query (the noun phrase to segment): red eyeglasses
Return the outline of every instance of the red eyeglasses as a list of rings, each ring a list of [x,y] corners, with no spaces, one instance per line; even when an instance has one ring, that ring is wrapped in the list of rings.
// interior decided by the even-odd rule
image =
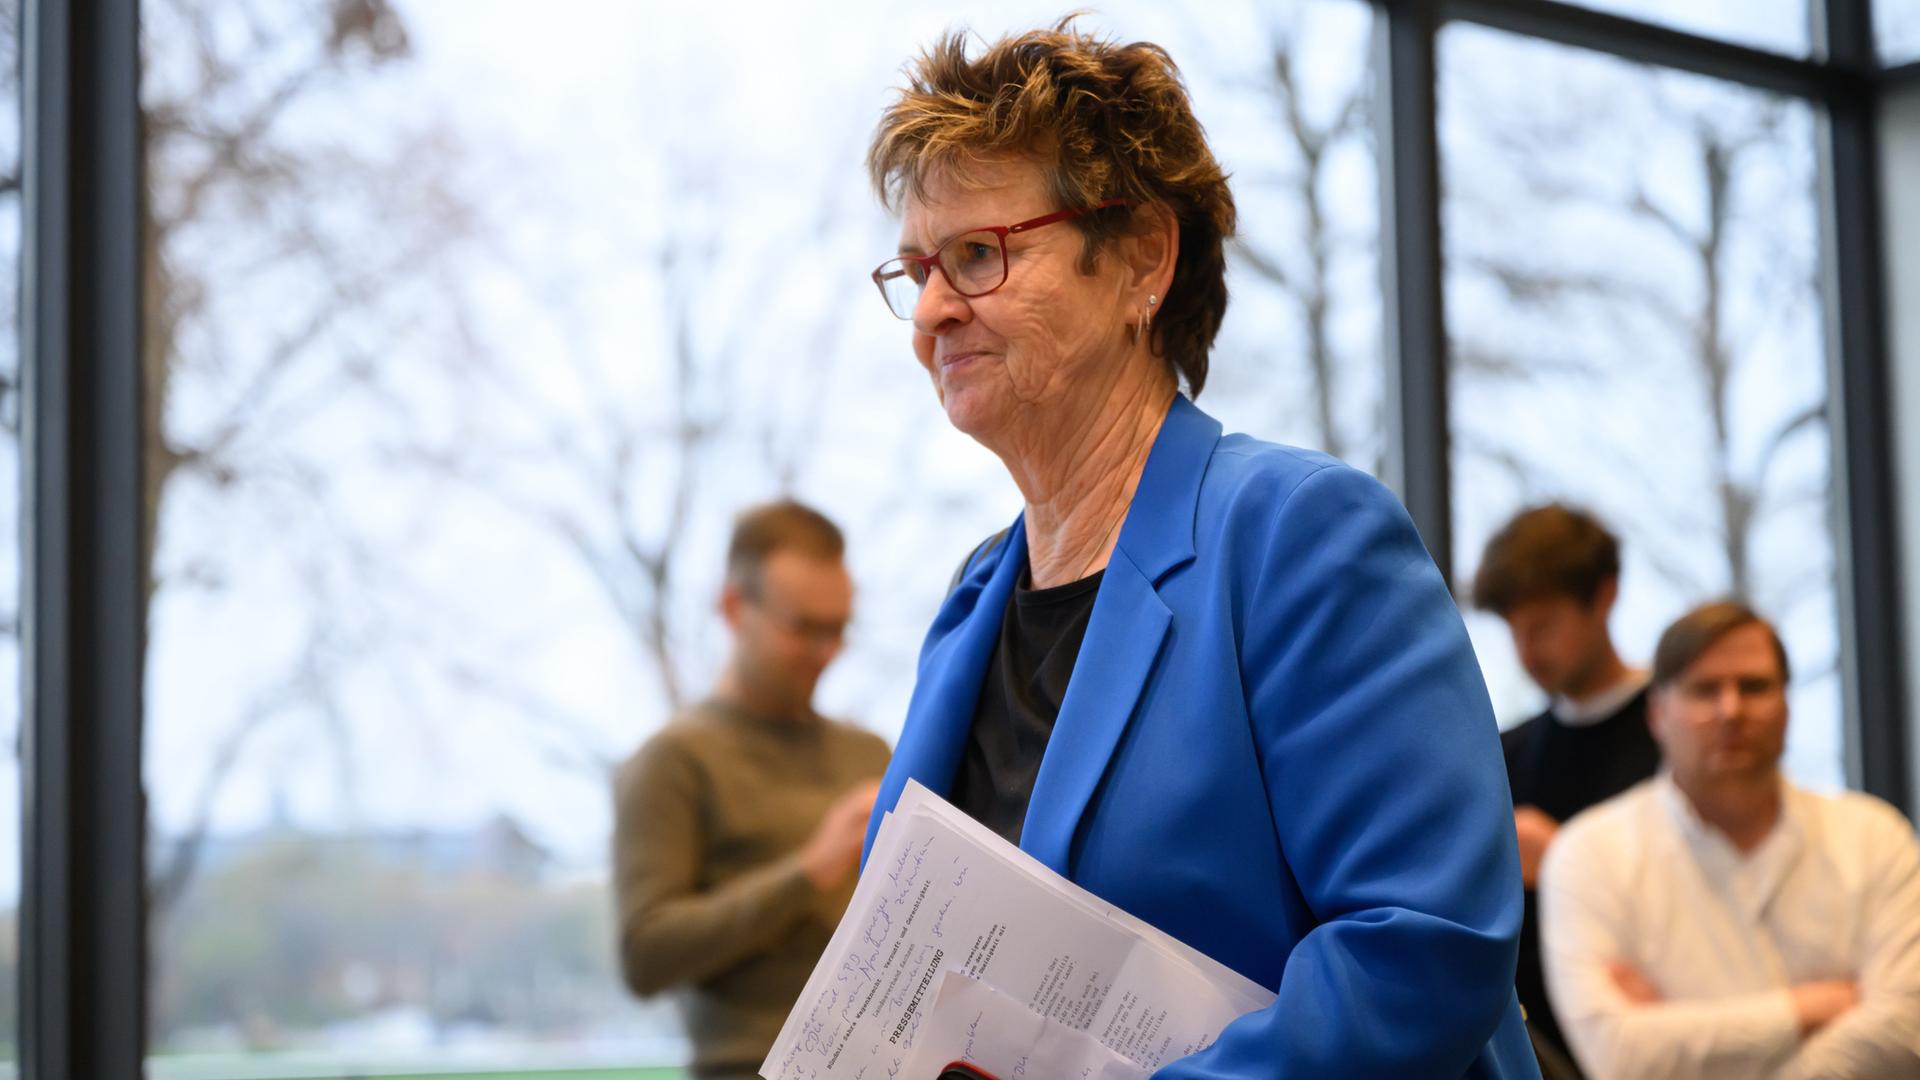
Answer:
[[[1059,211],[1007,226],[979,227],[962,232],[941,243],[933,253],[923,256],[904,255],[885,261],[871,275],[891,311],[898,319],[909,320],[933,270],[938,268],[953,289],[962,296],[975,297],[991,293],[1005,283],[1009,272],[1004,238],[1128,203],[1126,199],[1114,198],[1086,208]]]

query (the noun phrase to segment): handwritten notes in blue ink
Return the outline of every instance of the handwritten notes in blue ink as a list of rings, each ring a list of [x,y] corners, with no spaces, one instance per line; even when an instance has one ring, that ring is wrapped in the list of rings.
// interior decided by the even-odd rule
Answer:
[[[968,1060],[996,1075],[1135,1080],[1168,1061],[1205,1048],[1232,1019],[1271,1004],[1273,993],[1072,884],[914,782],[883,821],[850,906],[760,1071],[769,1080],[840,1080],[884,1076],[926,1080],[952,1060]]]

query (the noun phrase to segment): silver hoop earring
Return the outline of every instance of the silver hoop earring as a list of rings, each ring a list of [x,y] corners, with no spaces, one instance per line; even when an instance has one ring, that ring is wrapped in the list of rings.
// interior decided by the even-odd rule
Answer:
[[[1153,316],[1153,308],[1157,301],[1157,295],[1149,294],[1147,301],[1147,307],[1138,322],[1128,324],[1129,339],[1131,345],[1138,345],[1142,334],[1150,334],[1150,329]]]

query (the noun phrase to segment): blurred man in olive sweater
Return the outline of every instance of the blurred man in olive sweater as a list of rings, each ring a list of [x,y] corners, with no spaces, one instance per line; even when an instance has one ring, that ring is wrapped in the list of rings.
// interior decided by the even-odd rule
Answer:
[[[756,508],[740,516],[731,542],[721,608],[733,636],[732,653],[709,698],[684,710],[622,766],[616,777],[613,853],[621,966],[627,985],[640,996],[673,990],[694,1049],[690,1072],[699,1080],[753,1078],[850,899],[866,824],[890,752],[879,736],[817,715],[810,704],[818,679],[839,650],[853,604],[842,535],[825,516],[789,500]]]

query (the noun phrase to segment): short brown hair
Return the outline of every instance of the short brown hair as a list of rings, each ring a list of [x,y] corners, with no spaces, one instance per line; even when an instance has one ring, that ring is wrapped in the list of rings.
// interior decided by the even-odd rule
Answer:
[[[727,580],[749,595],[757,595],[761,587],[761,572],[767,559],[778,550],[791,549],[818,560],[838,560],[844,557],[845,542],[841,529],[819,512],[790,498],[748,508],[737,517],[727,556]]]
[[[1671,684],[1712,645],[1733,631],[1751,625],[1759,625],[1767,631],[1778,662],[1782,683],[1790,681],[1790,665],[1784,645],[1775,628],[1748,605],[1735,600],[1722,600],[1698,607],[1679,618],[1664,631],[1655,650],[1650,682],[1655,687],[1663,687]]]
[[[1227,308],[1224,243],[1234,233],[1236,212],[1225,174],[1211,153],[1175,63],[1162,47],[1146,42],[1121,45],[1073,29],[1071,14],[1049,28],[1003,38],[969,59],[966,32],[948,32],[907,67],[907,83],[880,119],[868,153],[869,173],[879,198],[896,213],[905,194],[924,196],[929,179],[937,173],[965,182],[970,164],[1029,157],[1040,165],[1058,209],[1080,209],[1120,197],[1134,206],[1163,204],[1179,222],[1180,236],[1173,281],[1152,322],[1152,343],[1196,397],[1206,383],[1209,353]],[[1101,246],[1131,226],[1132,209],[1117,208],[1072,219],[1085,238],[1081,272],[1091,273]]]
[[[1525,510],[1508,522],[1488,543],[1472,586],[1473,606],[1504,616],[1523,602],[1564,595],[1590,606],[1604,583],[1618,578],[1620,571],[1619,540],[1592,515],[1556,502]]]

